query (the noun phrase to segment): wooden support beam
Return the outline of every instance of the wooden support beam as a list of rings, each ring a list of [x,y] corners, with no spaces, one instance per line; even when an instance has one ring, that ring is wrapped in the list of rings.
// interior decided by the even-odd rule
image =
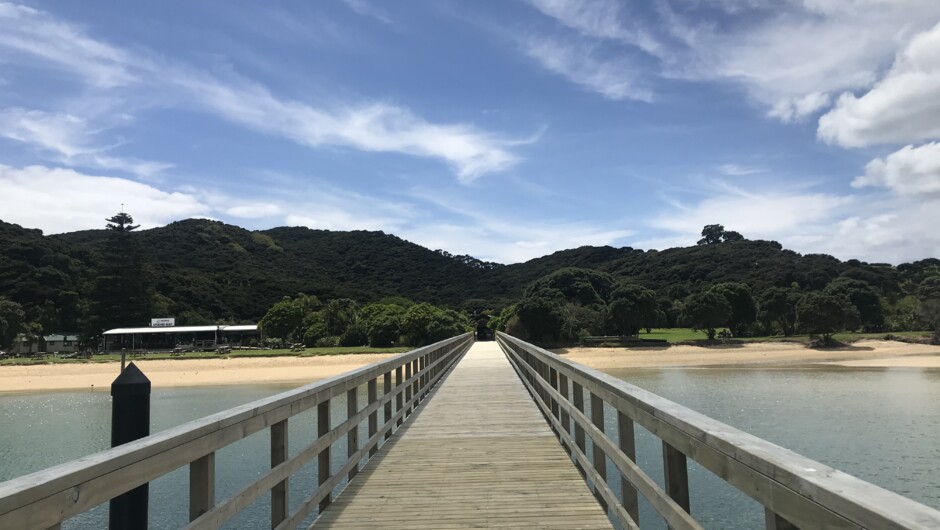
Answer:
[[[353,418],[358,412],[358,386],[347,391],[347,418]],[[354,455],[359,449],[358,425],[351,427],[347,435],[347,455]],[[352,480],[359,471],[359,465],[357,462],[351,469],[348,475],[348,480]]]
[[[634,464],[636,460],[635,437],[634,426],[633,421],[622,412],[618,411],[618,426],[619,448]],[[638,494],[636,489],[621,473],[621,500],[625,510],[637,525],[640,525],[639,517]]]
[[[593,425],[603,433],[605,428],[604,413],[604,403],[602,399],[592,393],[590,395],[591,417]],[[606,484],[607,472],[607,462],[606,455],[597,443],[592,442],[593,464],[599,480],[603,480]],[[608,507],[607,503],[598,492],[596,495],[601,506],[606,512]],[[597,485],[596,490],[601,489]]]
[[[585,409],[584,406],[584,393],[583,388],[579,383],[572,381],[573,404],[577,410],[583,413]],[[579,424],[576,421],[574,426],[575,434],[575,443],[582,453],[586,453],[585,436],[584,428]],[[575,464],[579,471],[584,475],[584,471],[581,467],[580,463],[576,461]]]
[[[193,521],[215,505],[215,453],[212,452],[190,463],[189,506],[189,520]]]
[[[271,488],[271,527],[274,528],[287,518],[289,512],[288,477]],[[286,419],[273,425],[270,430],[271,444],[271,467],[273,468],[285,461],[288,456],[288,420]]]
[[[686,455],[682,453],[666,442],[662,441],[663,453],[664,472],[665,484],[665,489],[668,495],[681,507],[690,514],[690,504],[687,460]]]
[[[377,395],[377,379],[371,379],[367,385],[367,401],[370,406],[378,400]],[[369,414],[368,425],[368,437],[371,439],[378,431],[378,412],[377,410]],[[375,444],[368,452],[370,458],[375,455],[378,449],[378,444]]]
[[[799,528],[780,516],[776,514],[770,509],[765,507],[765,526],[766,530],[799,530]]]
[[[331,448],[328,444],[318,455],[318,485],[323,485],[331,478]],[[317,432],[318,438],[326,435],[330,430],[330,400],[326,400],[317,406],[317,421],[318,427]],[[321,513],[331,504],[332,498],[332,492],[329,492],[319,504],[319,509]]]

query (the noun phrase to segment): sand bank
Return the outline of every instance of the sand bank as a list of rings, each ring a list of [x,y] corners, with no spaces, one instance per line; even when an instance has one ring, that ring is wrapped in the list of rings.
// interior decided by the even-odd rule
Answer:
[[[395,354],[355,354],[306,357],[271,357],[216,359],[158,360],[136,359],[132,360],[150,379],[154,387],[201,386],[264,383],[292,383],[303,384],[319,379],[329,377],[388,358]],[[108,363],[69,363],[23,366],[0,366],[0,392],[17,392],[101,388],[108,388],[119,372],[120,362]]]
[[[674,346],[666,348],[576,348],[554,350],[569,359],[600,370],[627,368],[682,366],[718,366],[784,364],[804,365],[809,364],[829,364],[856,367],[905,367],[940,368],[940,346],[912,344],[892,341],[866,340],[857,342],[847,348],[829,349],[811,349],[801,344],[776,342],[752,343],[729,347]]]

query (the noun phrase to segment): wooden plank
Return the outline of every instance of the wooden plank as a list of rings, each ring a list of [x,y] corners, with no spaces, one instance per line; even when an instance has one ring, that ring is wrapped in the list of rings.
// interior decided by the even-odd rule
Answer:
[[[617,411],[618,427],[619,448],[629,460],[636,462],[635,437],[634,426],[633,421],[621,412]],[[640,523],[639,514],[638,493],[636,489],[625,476],[621,473],[621,500],[624,507],[630,516],[638,526]]]
[[[782,517],[776,514],[768,508],[765,508],[765,526],[766,530],[799,530],[797,526],[794,525]]]
[[[469,527],[612,528],[610,521],[589,491],[504,356],[494,343],[476,343],[440,385],[436,385],[404,429],[378,451],[337,499],[315,521],[314,528],[465,528]]]
[[[352,455],[359,451],[358,423],[352,426],[347,434],[347,455]],[[355,417],[358,412],[358,387],[347,391],[347,418]],[[359,466],[357,462],[349,472],[348,479],[352,480],[358,471]]]
[[[368,435],[370,438],[376,434],[378,430],[378,413],[377,410],[370,413],[368,417]],[[373,379],[368,382],[367,391],[367,396],[368,404],[371,405],[377,401],[377,379]],[[375,445],[369,452],[370,459],[376,452],[378,448]]]
[[[668,495],[680,506],[687,512],[690,512],[690,497],[688,477],[688,468],[686,455],[681,452],[663,440],[662,445],[665,489]]]
[[[597,395],[590,394],[591,417],[594,426],[603,433],[605,427],[604,418],[604,402]],[[599,447],[597,443],[592,443],[592,452],[594,468],[598,476],[598,480],[602,481],[606,484],[607,473],[606,466],[607,460],[604,451]],[[607,502],[603,499],[598,500],[606,512],[607,506]]]

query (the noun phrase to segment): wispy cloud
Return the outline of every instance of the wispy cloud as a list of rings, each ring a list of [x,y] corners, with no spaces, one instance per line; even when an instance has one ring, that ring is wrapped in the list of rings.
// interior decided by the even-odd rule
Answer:
[[[718,166],[718,171],[727,176],[745,176],[759,174],[767,172],[764,168],[747,166],[729,163]]]
[[[523,51],[550,72],[564,77],[575,84],[613,100],[622,100],[629,99],[649,102],[653,100],[653,92],[645,86],[636,68],[632,67],[625,59],[599,59],[597,49],[589,44],[563,41],[552,38],[532,35],[521,40]]]
[[[577,31],[587,37],[612,40],[632,45],[656,57],[662,52],[662,45],[641,25],[627,27],[623,22],[622,4],[614,0],[528,0],[528,3],[545,15],[553,18],[562,24]]]
[[[367,0],[342,0],[351,10],[360,15],[370,17],[385,24],[393,24],[394,22],[388,15],[386,12],[372,4]]]
[[[87,118],[66,113],[55,113],[17,108],[0,109],[0,136],[30,145],[52,154],[54,160],[74,166],[121,171],[148,178],[174,166],[172,164],[111,155],[107,152],[114,146],[103,145],[96,137],[103,125],[92,125]]]
[[[268,88],[247,78],[233,74],[223,79],[188,65],[160,58],[151,53],[127,51],[89,36],[83,29],[31,8],[2,3],[0,10],[0,52],[12,50],[20,63],[38,64],[74,73],[87,82],[104,89],[128,85],[165,103],[204,111],[259,132],[282,137],[309,147],[345,147],[366,151],[396,153],[442,161],[451,166],[461,182],[467,183],[483,175],[507,169],[522,160],[513,148],[526,141],[486,131],[466,123],[433,123],[394,103],[375,101],[318,106],[277,96]]]

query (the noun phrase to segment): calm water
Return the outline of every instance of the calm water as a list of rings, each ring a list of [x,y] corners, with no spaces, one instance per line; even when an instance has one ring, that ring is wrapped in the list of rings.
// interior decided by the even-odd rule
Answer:
[[[940,371],[900,369],[872,370],[813,369],[668,369],[611,371],[613,375],[740,429],[932,507],[940,509]],[[754,501],[690,460],[691,513],[707,528],[763,528],[763,509]],[[637,459],[641,467],[662,485],[662,457],[661,442],[643,429],[637,428]],[[642,528],[666,528],[659,516],[641,501]],[[609,435],[616,432],[616,426],[610,421],[606,429]],[[613,410],[608,410],[605,417],[613,418]]]
[[[612,372],[618,377],[753,434],[931,506],[940,509],[940,372],[911,370],[856,371],[787,369],[783,370],[667,369]],[[108,448],[110,438],[110,396],[105,392],[83,392],[0,395],[0,481],[5,480]],[[172,426],[285,390],[285,386],[264,385],[154,390],[152,405],[152,433]],[[762,509],[752,500],[690,461],[692,513],[708,528],[737,529],[762,527]],[[267,431],[262,431],[217,453],[217,499],[223,499],[250,483],[268,469],[269,441]],[[176,528],[185,525],[188,502],[188,471],[184,468],[151,483],[151,529]],[[662,481],[661,447],[658,440],[638,427],[638,462],[655,480]],[[315,437],[316,412],[308,412],[290,421],[291,456]],[[265,496],[228,524],[227,528],[264,528],[269,524],[269,498]],[[313,488],[317,470],[313,462],[292,479],[290,491],[292,510]],[[65,528],[105,528],[107,521],[106,505],[66,522]],[[651,508],[641,504],[642,527],[665,528]],[[334,445],[334,470],[345,460],[345,439]],[[338,424],[345,413],[345,402],[334,400],[333,424]],[[607,433],[617,432],[611,423]]]

